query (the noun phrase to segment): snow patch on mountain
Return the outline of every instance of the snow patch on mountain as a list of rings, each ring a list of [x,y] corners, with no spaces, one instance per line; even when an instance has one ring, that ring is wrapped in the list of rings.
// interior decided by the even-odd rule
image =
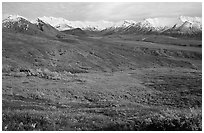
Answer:
[[[191,23],[202,23],[202,18],[200,17],[194,17],[184,16],[180,16],[180,20],[183,22],[187,21]]]
[[[187,32],[188,30],[192,30],[197,31],[202,30],[202,18],[198,17],[191,17],[181,16],[177,18],[152,18],[144,19],[144,20],[137,23],[136,25],[142,29],[149,30],[147,31],[152,31],[163,32],[164,31],[172,28],[176,30],[182,30]]]
[[[180,16],[179,20],[180,19],[184,24],[186,22],[191,23],[190,26],[195,28],[203,30],[202,29],[202,18],[198,17],[194,17],[184,16]]]
[[[163,27],[171,27],[176,23],[177,19],[173,18],[149,18],[147,19],[146,19],[141,23],[145,25],[145,24],[150,27],[156,27],[154,28]]]
[[[5,20],[4,18],[3,23],[8,22],[14,22],[19,21],[23,19],[27,20],[28,22],[28,19],[22,16],[18,15],[9,15]]]
[[[2,21],[2,27],[5,28],[9,29],[15,27],[15,26],[21,28],[25,30],[28,30],[29,26],[29,20],[26,18],[22,16],[18,15],[9,15],[7,18]]]
[[[114,24],[113,22],[105,21],[99,21],[95,22],[85,21],[84,22],[80,21],[69,21],[63,18],[46,17],[44,16],[45,17],[40,17],[38,18],[45,22],[51,25],[61,31],[63,30],[67,30],[75,28],[80,28],[84,30],[88,29],[89,30],[102,30],[108,27],[113,25]]]
[[[115,23],[112,27],[118,28],[119,27],[125,28],[131,25],[133,25],[137,23],[136,21],[130,20],[123,20],[125,21],[120,21]]]

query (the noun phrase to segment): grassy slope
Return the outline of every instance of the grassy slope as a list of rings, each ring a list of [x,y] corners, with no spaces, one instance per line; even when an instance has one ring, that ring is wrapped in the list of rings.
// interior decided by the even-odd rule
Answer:
[[[183,46],[198,47],[202,47],[202,41],[201,41],[202,39],[183,38],[167,36],[163,35],[134,35],[130,34],[132,35],[111,35],[106,37],[113,38],[111,37],[115,38],[119,38],[125,40],[140,41],[149,42],[158,43],[166,45],[172,44],[171,45]]]
[[[182,58],[182,60],[176,60],[171,57],[181,57],[187,59],[191,58],[199,60],[201,59],[201,52],[200,48],[189,48],[186,52],[185,47],[179,48],[163,46],[158,44],[152,44],[156,47],[152,47],[150,43],[144,42],[131,42],[115,39],[107,39],[107,41],[102,38],[101,39],[85,38],[82,40],[75,38],[69,38],[61,40],[53,40],[45,38],[35,37],[19,34],[15,34],[3,33],[3,62],[13,62],[17,67],[20,65],[25,64],[30,67],[45,67],[54,71],[74,71],[73,69],[80,71],[86,71],[87,69],[91,71],[116,71],[121,70],[134,69],[140,67],[167,66],[179,66],[188,67],[193,66],[187,62],[184,62]]]
[[[27,36],[20,34],[16,35],[5,33],[3,35],[3,74],[2,78],[3,110],[3,130],[201,130],[202,125],[201,120],[202,84],[201,80],[202,71],[200,70],[202,53],[200,48],[193,48],[178,46],[170,46],[159,44],[145,42],[125,41],[123,39],[83,38],[79,39],[75,38],[60,40],[52,40],[44,38]],[[19,70],[24,67],[28,69],[47,68],[52,71],[56,71],[66,78],[59,80],[54,80],[36,75],[34,76],[18,75]],[[81,72],[74,74],[67,74],[64,70],[75,72]],[[87,73],[80,73],[86,71]],[[54,63],[58,66],[53,65]]]

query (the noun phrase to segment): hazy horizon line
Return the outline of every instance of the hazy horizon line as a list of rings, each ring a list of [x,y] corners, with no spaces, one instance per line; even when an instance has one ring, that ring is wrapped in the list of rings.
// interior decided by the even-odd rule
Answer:
[[[112,21],[103,19],[95,21],[85,20],[82,21],[78,20],[69,20],[65,18],[61,17],[46,16],[41,16],[37,17],[34,19],[30,19],[25,17],[25,16],[18,14],[13,14],[7,15],[9,14],[4,15],[3,13],[2,17],[2,21],[3,20],[9,17],[10,16],[17,16],[22,17],[30,21],[34,21],[38,19],[39,18],[46,17],[50,18],[49,17],[57,18],[57,19],[61,18],[59,19],[64,19],[68,21],[73,21],[88,22],[97,22],[102,21],[113,22],[128,21],[135,21],[135,22],[142,21],[148,19],[160,18],[160,19],[164,18],[163,19],[167,18],[168,19],[172,18],[173,19],[179,19],[181,16],[186,17],[195,17],[202,18],[202,16],[195,16],[181,15],[174,17],[173,16],[169,17],[150,17],[139,20],[136,21],[136,20],[130,19],[123,19],[116,21]]]

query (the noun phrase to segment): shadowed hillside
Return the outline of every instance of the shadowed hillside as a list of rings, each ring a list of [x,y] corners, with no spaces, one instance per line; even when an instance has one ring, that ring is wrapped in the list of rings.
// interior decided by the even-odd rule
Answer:
[[[80,28],[76,28],[74,29],[61,31],[64,33],[78,36],[87,36],[87,33],[81,29]]]

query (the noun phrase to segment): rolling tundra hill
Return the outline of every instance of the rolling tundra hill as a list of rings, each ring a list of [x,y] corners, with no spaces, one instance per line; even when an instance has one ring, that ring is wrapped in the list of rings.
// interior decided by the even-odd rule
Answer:
[[[3,62],[9,65],[11,62],[15,64],[10,66],[17,69],[21,67],[35,67],[33,68],[43,67],[48,68],[54,71],[79,71],[83,72],[92,71],[102,71],[106,72],[122,70],[133,70],[138,68],[147,67],[145,68],[152,67],[166,66],[171,67],[177,67],[181,66],[189,68],[193,68],[195,66],[190,62],[183,60],[188,59],[196,59],[200,60],[202,56],[200,48],[184,48],[180,47],[176,48],[169,46],[158,44],[150,46],[148,42],[140,42],[128,41],[130,42],[124,45],[125,41],[116,39],[105,39],[91,38],[75,39],[74,41],[70,41],[70,39],[63,39],[63,41],[59,39],[51,39],[35,36],[20,34],[3,32],[2,43],[3,41]],[[18,47],[15,45],[18,44]]]

